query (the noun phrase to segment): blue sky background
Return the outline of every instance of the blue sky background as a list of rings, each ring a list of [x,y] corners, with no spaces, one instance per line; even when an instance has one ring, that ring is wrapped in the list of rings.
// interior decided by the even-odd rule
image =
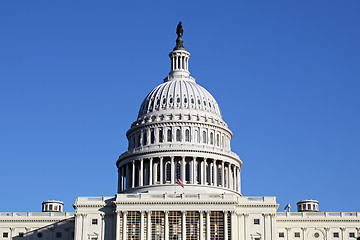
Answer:
[[[281,211],[288,202],[295,208],[296,201],[304,199],[318,199],[321,211],[360,211],[359,199],[360,139],[360,82],[360,0],[294,1],[285,0],[227,1],[59,1],[0,1],[0,170],[0,211],[40,211],[42,200],[55,199],[65,201],[65,211],[71,211],[76,196],[114,196],[117,186],[115,160],[127,147],[126,133],[136,116],[143,98],[168,75],[170,64],[168,54],[175,45],[175,29],[179,19],[184,23],[184,45],[191,54],[190,69],[192,76],[218,100],[224,118],[233,132],[232,149],[242,158],[242,194],[249,196],[277,196]]]

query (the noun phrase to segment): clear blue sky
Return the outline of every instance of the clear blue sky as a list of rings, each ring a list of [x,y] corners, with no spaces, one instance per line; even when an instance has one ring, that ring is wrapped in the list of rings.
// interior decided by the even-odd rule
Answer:
[[[288,202],[294,207],[299,199],[318,199],[322,211],[360,211],[359,171],[360,167],[360,30],[360,0],[294,1],[191,1],[10,1],[2,0],[0,4],[0,162],[0,211],[40,211],[42,200],[55,199],[65,201],[65,211],[71,211],[76,196],[114,196],[117,186],[115,160],[127,147],[126,132],[136,118],[139,107],[146,94],[166,77],[170,68],[168,54],[175,45],[175,29],[179,19],[184,23],[184,45],[191,54],[190,69],[192,76],[218,100],[224,118],[233,132],[232,149],[242,158],[242,193],[247,196],[276,196],[282,210]]]

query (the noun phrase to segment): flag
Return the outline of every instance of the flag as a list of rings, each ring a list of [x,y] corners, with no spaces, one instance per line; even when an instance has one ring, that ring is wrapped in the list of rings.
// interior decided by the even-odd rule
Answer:
[[[182,185],[180,186],[184,188],[184,185],[180,179],[177,179],[176,183],[180,185]]]

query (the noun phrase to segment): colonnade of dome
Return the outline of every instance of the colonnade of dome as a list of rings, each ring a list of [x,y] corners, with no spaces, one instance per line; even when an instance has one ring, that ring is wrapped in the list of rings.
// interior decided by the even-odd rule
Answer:
[[[154,157],[142,158],[123,163],[118,166],[119,182],[119,187],[118,191],[121,192],[131,189],[163,185],[168,186],[172,184],[175,184],[178,179],[183,183],[188,185],[211,186],[237,192],[240,192],[240,166],[236,163],[217,159],[213,159],[201,157],[196,157],[173,154],[169,156]]]

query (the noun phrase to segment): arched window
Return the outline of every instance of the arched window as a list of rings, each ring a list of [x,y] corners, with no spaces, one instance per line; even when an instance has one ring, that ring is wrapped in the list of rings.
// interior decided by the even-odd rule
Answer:
[[[167,162],[165,166],[166,176],[165,182],[166,180],[166,182],[170,182],[171,180],[171,163],[169,162]]]
[[[219,134],[217,134],[216,139],[216,145],[219,146]]]
[[[143,133],[143,144],[144,146],[147,145],[147,133],[146,129]]]
[[[225,167],[224,172],[225,173],[224,180],[224,185],[226,186],[223,186],[228,188],[229,187],[228,184],[228,175],[229,177],[228,172],[228,167]]]
[[[172,132],[171,128],[167,130],[167,140],[168,142],[172,142]]]
[[[162,143],[163,141],[163,131],[161,127],[159,130],[159,142]]]
[[[180,142],[181,140],[181,131],[182,130],[178,129],[176,131],[176,141]]]
[[[185,180],[186,182],[190,182],[190,162],[188,161],[186,161],[185,170],[186,175],[185,176]]]
[[[157,163],[155,165],[156,172],[156,176],[155,174],[156,178],[156,183],[159,184],[160,184],[160,173],[161,175],[160,170],[160,165],[161,164]]]
[[[210,178],[210,174],[211,168],[210,164],[206,163],[206,181],[208,185],[211,185]]]
[[[155,142],[155,133],[153,127],[150,132],[151,132],[151,144],[154,144]]]
[[[203,143],[207,143],[207,136],[206,131],[203,131]]]
[[[185,140],[186,142],[190,142],[190,131],[191,130],[187,129],[185,131]]]
[[[181,174],[180,176],[181,170],[181,165],[180,161],[177,161],[176,164],[176,180],[181,178]]]
[[[141,137],[140,132],[137,136],[137,147],[140,147],[141,145],[141,140],[140,142]]]
[[[199,134],[198,130],[195,130],[194,133],[194,142],[197,142],[195,143],[199,142]]]
[[[210,134],[210,144],[213,145],[214,141],[213,142],[214,138],[213,133],[212,131]]]

